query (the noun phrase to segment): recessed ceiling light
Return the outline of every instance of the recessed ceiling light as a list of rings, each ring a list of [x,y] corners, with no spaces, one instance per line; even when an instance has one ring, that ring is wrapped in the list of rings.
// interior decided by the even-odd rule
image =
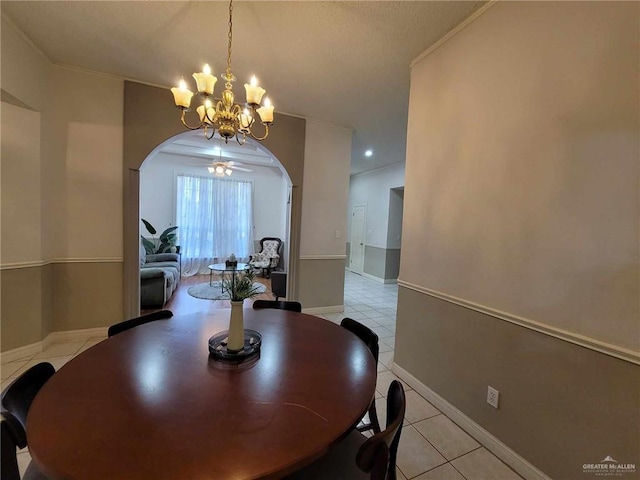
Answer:
[[[373,151],[371,150],[366,150],[365,152],[365,156],[367,157],[371,157],[373,155]]]

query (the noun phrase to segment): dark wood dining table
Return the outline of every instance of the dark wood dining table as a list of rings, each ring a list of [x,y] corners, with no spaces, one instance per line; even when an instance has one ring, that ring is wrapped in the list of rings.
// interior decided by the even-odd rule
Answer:
[[[31,457],[49,478],[78,480],[161,479],[179,480],[280,478],[301,468],[324,454],[353,428],[366,411],[375,392],[376,364],[365,344],[347,330],[329,321],[311,315],[272,309],[258,310],[244,309],[245,327],[262,333],[262,345],[259,358],[241,365],[232,365],[209,358],[208,340],[212,335],[228,328],[229,311],[183,315],[142,325],[105,340],[72,359],[49,380],[35,398],[26,420]]]

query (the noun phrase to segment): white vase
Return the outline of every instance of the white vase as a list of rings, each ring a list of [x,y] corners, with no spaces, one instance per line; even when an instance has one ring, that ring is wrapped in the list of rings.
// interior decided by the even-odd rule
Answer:
[[[231,311],[229,329],[227,348],[228,351],[241,351],[244,347],[244,336],[243,313],[243,300],[239,301],[231,301]]]

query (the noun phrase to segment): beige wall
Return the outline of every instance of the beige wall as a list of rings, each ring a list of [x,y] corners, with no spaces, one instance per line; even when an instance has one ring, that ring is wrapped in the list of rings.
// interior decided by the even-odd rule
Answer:
[[[2,103],[2,272],[1,277],[2,351],[38,342],[54,331],[106,326],[122,318],[122,81],[51,65],[45,57],[32,46],[14,26],[2,18],[2,88],[19,106]]]
[[[413,230],[403,243],[401,279],[504,312],[636,351],[640,350],[638,286],[638,215],[638,104],[638,3],[634,2],[505,2],[497,5],[413,67],[409,117],[407,179],[414,180],[406,190],[405,228]]]
[[[316,120],[307,120],[305,147],[304,191],[303,196],[301,241],[300,252],[301,256],[344,255],[346,239],[346,219],[352,130]],[[337,239],[336,232],[340,232]]]
[[[64,191],[54,197],[64,199],[64,204],[59,206],[61,211],[56,212],[63,231],[60,239],[63,247],[61,253],[62,258],[122,259],[122,167],[123,81],[64,68],[53,67],[52,85],[56,93],[52,99],[52,112],[55,124],[59,126],[58,147],[54,153],[60,156],[56,163],[62,163],[65,174],[64,180]],[[89,229],[91,233],[87,239]]]
[[[412,67],[403,232],[395,362],[552,478],[583,478],[582,464],[596,463],[609,454],[621,462],[640,464],[637,429],[640,373],[635,361],[640,343],[638,317],[638,153],[639,112],[638,77],[640,4],[628,2],[498,2],[465,28]],[[501,408],[494,411],[485,402],[488,384],[501,391]],[[627,361],[570,343],[603,344],[610,351],[632,361]],[[566,342],[510,322],[520,320],[571,340]]]
[[[50,74],[51,64],[45,56],[33,47],[31,43],[13,23],[4,16],[1,16],[1,43],[2,53],[1,57],[2,71],[2,89],[19,99],[33,109],[37,111],[42,111],[50,92],[46,80]]]
[[[304,308],[335,307],[343,304],[346,233],[347,204],[352,130],[317,120],[307,120],[305,147],[304,189],[303,193],[300,256],[300,289],[299,298]]]
[[[40,189],[41,175],[40,146],[40,113],[2,102],[1,121],[2,136],[1,149],[1,210],[2,230],[0,255],[3,264],[28,263],[38,263],[42,260],[41,249],[41,193]]]

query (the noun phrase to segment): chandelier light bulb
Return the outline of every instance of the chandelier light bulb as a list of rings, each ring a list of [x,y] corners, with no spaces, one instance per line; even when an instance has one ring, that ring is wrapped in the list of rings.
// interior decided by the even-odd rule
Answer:
[[[179,82],[178,88],[174,87],[170,89],[174,97],[175,105],[184,111],[189,108],[193,92],[187,89],[187,85],[183,78]]]
[[[258,85],[256,76],[254,75],[251,77],[250,84],[252,87],[256,87]]]
[[[203,73],[206,75],[210,75],[211,73],[211,69],[209,65],[207,64],[206,63],[203,67]]]

